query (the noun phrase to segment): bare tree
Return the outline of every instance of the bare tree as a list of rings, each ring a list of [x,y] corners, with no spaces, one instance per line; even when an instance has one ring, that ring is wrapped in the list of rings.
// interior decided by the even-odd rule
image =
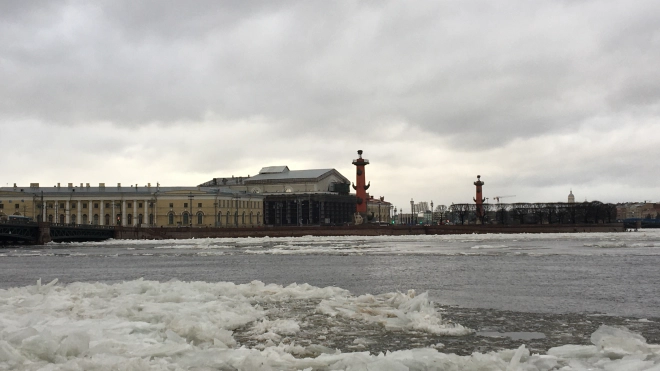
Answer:
[[[488,216],[490,211],[494,209],[494,205],[493,205],[489,203],[485,203],[481,205],[482,213],[482,214],[479,219],[480,219],[481,224],[486,224],[486,223],[488,220]]]
[[[454,215],[455,216],[460,220],[461,225],[465,224],[465,219],[467,218],[471,208],[469,204],[452,204],[450,208],[450,209]]]
[[[512,212],[515,218],[519,220],[520,224],[524,224],[526,218],[530,211],[531,207],[532,206],[528,203],[515,203],[511,205],[512,207]]]
[[[549,225],[550,224],[551,224],[558,219],[558,208],[557,203],[546,203],[545,205],[545,209]]]
[[[445,213],[448,211],[447,206],[443,205],[437,205],[435,209],[435,214],[433,218],[435,220],[439,220],[440,222],[440,224],[444,224],[444,220]]]
[[[543,203],[532,203],[534,204],[530,204],[530,212],[536,217],[537,223],[542,224],[543,224],[547,214],[546,205]]]
[[[500,203],[496,205],[496,219],[502,224],[507,224],[508,216],[508,209],[510,209],[510,205],[508,204]]]

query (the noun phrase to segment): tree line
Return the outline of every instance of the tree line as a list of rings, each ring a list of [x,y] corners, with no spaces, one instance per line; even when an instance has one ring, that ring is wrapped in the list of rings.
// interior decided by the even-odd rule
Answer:
[[[578,203],[516,203],[482,204],[483,212],[478,216],[477,205],[473,203],[459,204],[454,204],[442,211],[436,210],[439,220],[449,220],[456,224],[474,224],[478,221],[483,224],[565,224],[612,223],[616,221],[617,208],[615,204],[593,201]]]

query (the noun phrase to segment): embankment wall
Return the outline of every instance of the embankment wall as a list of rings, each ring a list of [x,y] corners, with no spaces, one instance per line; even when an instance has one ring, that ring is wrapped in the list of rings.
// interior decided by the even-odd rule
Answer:
[[[321,226],[299,227],[271,227],[237,228],[189,227],[167,228],[116,227],[115,232],[115,239],[172,239],[261,237],[284,237],[319,236],[352,236],[407,235],[459,234],[508,233],[578,233],[601,232],[622,232],[626,230],[621,222],[616,224],[532,225],[478,225],[404,226],[397,225],[383,226]]]

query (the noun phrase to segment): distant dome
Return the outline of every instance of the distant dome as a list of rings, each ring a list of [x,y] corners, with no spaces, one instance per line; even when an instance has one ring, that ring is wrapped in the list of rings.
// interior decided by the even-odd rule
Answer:
[[[574,195],[572,194],[572,190],[571,190],[568,196],[568,202],[570,203],[574,203],[575,199]]]

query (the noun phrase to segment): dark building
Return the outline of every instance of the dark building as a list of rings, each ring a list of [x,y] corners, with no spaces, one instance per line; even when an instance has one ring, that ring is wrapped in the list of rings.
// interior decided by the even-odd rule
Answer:
[[[215,178],[199,186],[202,187],[217,187],[221,189],[228,189],[234,192],[258,194],[264,197],[263,208],[264,224],[276,226],[332,225],[352,222],[356,207],[356,196],[349,194],[350,181],[334,169],[317,169],[292,171],[286,166],[272,166],[262,168],[256,176]]]

